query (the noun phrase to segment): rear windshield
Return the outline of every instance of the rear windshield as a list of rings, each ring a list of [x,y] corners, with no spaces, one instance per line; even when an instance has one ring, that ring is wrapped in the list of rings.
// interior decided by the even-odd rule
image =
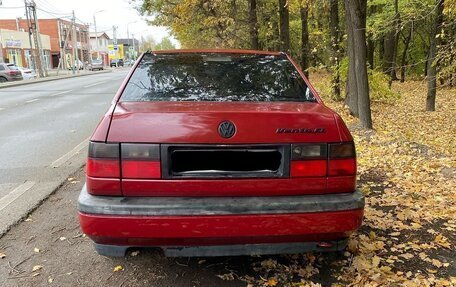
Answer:
[[[237,54],[212,54],[192,53],[170,54],[153,54],[149,53],[144,55],[129,81],[121,97],[121,101],[215,101],[219,102],[228,101],[257,102],[280,101],[295,101],[302,102],[307,101],[316,102],[315,98],[295,68],[285,56]]]
[[[9,64],[7,65],[10,70],[19,70],[18,67],[13,64]]]

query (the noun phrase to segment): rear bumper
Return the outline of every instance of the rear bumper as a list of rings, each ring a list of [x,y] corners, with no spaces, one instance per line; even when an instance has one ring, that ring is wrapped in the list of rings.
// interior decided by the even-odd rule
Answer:
[[[307,242],[334,241],[338,242],[346,238],[361,225],[364,205],[364,195],[358,191],[352,193],[296,196],[254,197],[133,197],[119,197],[93,196],[88,194],[84,186],[78,201],[79,218],[83,232],[99,245],[130,246],[152,246],[166,248],[205,246],[242,246],[262,244],[290,244]],[[307,244],[306,248],[317,245]]]

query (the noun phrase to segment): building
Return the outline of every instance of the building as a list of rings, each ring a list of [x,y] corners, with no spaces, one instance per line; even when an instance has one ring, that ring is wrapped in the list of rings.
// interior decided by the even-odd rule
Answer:
[[[21,31],[14,30],[0,29],[0,62],[13,63],[19,66],[34,68],[32,56],[35,54],[31,47],[30,42],[29,33]],[[51,67],[51,48],[50,37],[47,35],[40,34],[40,37],[42,45],[44,67],[48,69]]]
[[[89,32],[89,27],[90,26],[76,23],[74,29],[73,29],[71,21],[60,18],[53,19],[39,19],[38,22],[40,33],[44,35],[48,35],[50,39],[50,64],[52,68],[59,67],[59,58],[66,59],[61,63],[65,69],[70,63],[74,63],[73,52],[73,48],[79,59],[84,62],[89,61],[90,55]],[[19,19],[0,19],[0,29],[4,29],[29,32],[26,19],[17,18]],[[72,36],[76,33],[76,37]]]
[[[99,32],[96,34],[92,32],[90,34],[90,48],[92,59],[102,59],[105,65],[109,65],[109,49],[108,47],[110,38],[109,37],[105,32]],[[97,42],[98,39],[98,44]]]
[[[136,59],[139,55],[139,42],[137,39],[131,38],[120,38],[122,39],[117,39],[117,44],[119,45],[123,45],[124,52],[124,57],[122,57],[126,60],[129,59],[136,60]],[[113,40],[111,40],[109,44],[113,44]]]

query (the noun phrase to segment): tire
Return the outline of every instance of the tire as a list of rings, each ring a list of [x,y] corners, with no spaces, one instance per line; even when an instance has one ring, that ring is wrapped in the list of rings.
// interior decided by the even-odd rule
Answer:
[[[8,82],[8,80],[4,77],[0,77],[0,83]]]

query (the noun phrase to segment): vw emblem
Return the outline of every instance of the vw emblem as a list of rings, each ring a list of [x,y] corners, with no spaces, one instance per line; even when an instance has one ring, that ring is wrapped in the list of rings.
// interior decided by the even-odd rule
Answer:
[[[234,135],[236,131],[236,127],[235,126],[232,122],[228,121],[224,121],[220,123],[218,127],[218,131],[221,137],[226,138],[230,138]]]

